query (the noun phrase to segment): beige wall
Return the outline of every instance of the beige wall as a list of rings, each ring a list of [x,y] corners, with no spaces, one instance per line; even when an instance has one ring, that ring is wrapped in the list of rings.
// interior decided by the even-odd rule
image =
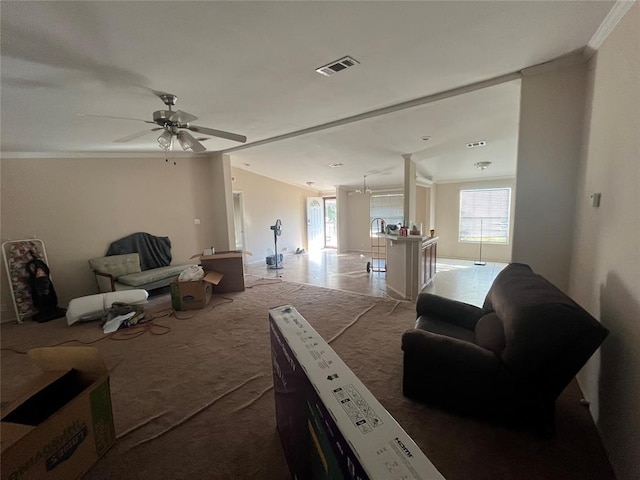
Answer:
[[[591,401],[591,408],[618,479],[640,479],[640,300],[640,50],[640,5],[636,3],[605,42],[589,65],[587,115],[585,136],[586,152],[582,159],[577,198],[577,211],[570,279],[570,294],[611,331],[601,349],[580,373],[579,380],[586,397]],[[602,192],[601,207],[592,208],[590,194]]]
[[[585,95],[585,65],[581,64],[522,77],[521,84],[520,120],[518,148],[516,209],[513,242],[513,261],[525,263],[563,290],[567,292],[575,209],[577,179],[582,141],[582,130]]]
[[[353,251],[370,252],[371,248],[370,227],[371,229],[370,210],[370,195],[366,194],[355,194],[352,192],[347,193],[342,187],[339,191],[339,197],[342,201],[339,204],[339,224],[342,228],[342,232],[339,234],[344,246],[341,251]],[[397,193],[402,190],[397,190],[380,191],[375,193]],[[428,203],[423,209],[428,209]]]
[[[337,226],[337,253],[343,253],[349,250],[349,243],[348,239],[349,233],[349,218],[347,213],[349,201],[349,197],[347,188],[340,186],[336,189]]]
[[[297,248],[306,248],[306,197],[320,196],[320,192],[315,192],[280,182],[255,174],[243,169],[233,168],[232,173],[235,180],[232,184],[233,192],[242,192],[244,205],[244,214],[246,249],[254,255],[247,261],[265,263],[265,257],[269,254],[273,254],[274,244],[273,232],[269,227],[275,224],[276,219],[280,219],[282,223],[282,233],[278,240],[278,252],[283,254],[294,253]]]
[[[352,194],[347,196],[347,209],[346,213],[348,218],[347,245],[346,250],[367,252],[371,250],[370,230],[371,226],[370,213],[370,195],[366,194]]]
[[[419,229],[422,223],[422,231],[423,235],[428,234],[430,222],[430,188],[421,186],[417,185],[416,188],[416,225]]]
[[[162,158],[130,158],[18,159],[4,159],[0,160],[1,178],[1,235],[3,241],[35,237],[42,239],[46,247],[55,287],[62,307],[72,298],[98,292],[87,262],[89,258],[104,255],[110,243],[126,235],[140,231],[171,238],[173,263],[186,263],[190,256],[213,243],[216,220],[216,206],[211,196],[211,179],[212,159],[200,157],[176,160],[176,166]],[[8,306],[7,318],[13,317],[12,305],[3,266],[1,303]],[[200,225],[193,224],[196,217],[202,221]]]
[[[212,243],[216,251],[227,251],[235,249],[235,225],[231,167],[230,162],[230,156],[218,153],[211,154],[210,171],[209,175],[207,176],[209,185],[209,208],[212,208],[216,215],[216,220],[215,225],[212,230]]]
[[[422,221],[424,233],[428,234],[429,227],[434,221],[431,214],[433,202],[435,203],[436,235],[440,236],[438,251],[439,257],[477,260],[480,246],[475,243],[458,243],[459,195],[460,189],[471,188],[512,187],[511,232],[513,236],[513,226],[515,191],[515,179],[503,180],[441,184],[429,188],[416,186],[416,215],[418,224]],[[339,236],[344,245],[343,251],[358,251],[369,252],[371,248],[369,233],[370,227],[370,195],[349,194],[342,192],[339,208],[339,224],[346,233]],[[506,262],[511,261],[511,245],[492,245],[484,244],[482,258],[487,261]],[[431,201],[431,189],[436,191],[435,202]]]
[[[512,206],[511,210],[510,239],[513,239],[515,186],[515,180],[500,180],[476,182],[448,183],[441,183],[437,185],[436,194],[435,234],[439,237],[438,246],[438,258],[452,258],[472,260],[479,260],[479,244],[459,242],[460,191],[464,189],[506,187],[512,188],[512,194],[511,198]],[[482,244],[482,257],[483,261],[506,262],[511,262],[511,242],[506,245],[500,245]]]
[[[247,249],[254,253],[253,261],[263,261],[267,248],[273,248],[273,235],[269,227],[280,217],[283,223],[283,233],[277,245],[293,252],[297,246],[304,247],[306,239],[305,198],[315,193],[240,170],[231,171],[229,158],[214,154],[208,156],[177,159],[176,165],[161,158],[4,159],[0,161],[1,187],[1,241],[38,237],[44,241],[60,306],[66,306],[70,299],[98,292],[87,262],[90,258],[104,255],[111,242],[129,234],[141,231],[171,238],[173,263],[188,263],[190,256],[212,246],[218,251],[234,248],[234,224],[232,190],[242,190],[244,198]],[[4,266],[0,277],[1,303],[9,309],[1,315],[4,322],[15,318]],[[231,183],[231,174],[235,175],[236,182]],[[193,223],[196,218],[200,219],[200,225]]]

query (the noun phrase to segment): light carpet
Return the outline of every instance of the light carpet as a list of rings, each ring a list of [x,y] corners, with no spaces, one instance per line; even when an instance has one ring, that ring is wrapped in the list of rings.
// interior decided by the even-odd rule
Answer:
[[[558,400],[558,436],[550,439],[453,415],[402,397],[402,353],[399,342],[403,332],[414,325],[416,304],[276,280],[247,277],[247,291],[214,296],[207,308],[154,319],[154,327],[140,332],[119,330],[114,337],[94,342],[111,371],[111,385],[117,444],[88,472],[87,479],[288,479],[289,474],[276,429],[269,340],[268,309],[291,303],[327,341],[335,337],[331,344],[334,349],[422,449],[440,471],[449,479],[614,478],[588,413],[578,402],[581,394],[573,383]],[[103,338],[98,322],[67,326],[64,319],[42,324],[2,325],[2,402],[10,401],[31,377],[39,373],[26,356],[7,349],[23,351],[33,347],[55,345],[72,339],[87,343]],[[163,310],[157,299],[153,308]]]

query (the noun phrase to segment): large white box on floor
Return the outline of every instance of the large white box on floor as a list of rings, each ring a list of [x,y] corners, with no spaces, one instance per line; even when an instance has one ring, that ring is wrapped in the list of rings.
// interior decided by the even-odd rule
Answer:
[[[444,478],[408,435],[326,342],[292,305],[286,305],[269,310],[270,331],[277,427],[293,479],[302,480],[318,479],[399,480],[440,479]]]

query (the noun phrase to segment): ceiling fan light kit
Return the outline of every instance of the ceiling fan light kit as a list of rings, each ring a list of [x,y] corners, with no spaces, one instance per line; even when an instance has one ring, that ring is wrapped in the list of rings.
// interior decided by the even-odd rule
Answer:
[[[196,139],[190,134],[183,130],[178,132],[177,137],[184,151],[185,150],[190,149],[195,152],[201,152],[206,151],[206,148]]]
[[[152,120],[144,120],[122,117],[102,116],[108,118],[133,120],[156,125],[162,128],[155,127],[150,130],[116,140],[118,142],[127,142],[147,133],[163,129],[164,130],[157,139],[160,148],[166,151],[172,150],[173,144],[173,138],[176,137],[184,150],[190,150],[197,153],[207,151],[201,142],[209,138],[202,138],[196,139],[185,130],[193,131],[202,134],[243,143],[247,141],[247,136],[190,124],[199,118],[194,115],[180,110],[175,111],[171,108],[176,104],[177,96],[169,93],[153,91],[155,95],[161,99],[168,109],[155,111],[152,115]],[[99,115],[87,115],[91,116],[101,116]]]
[[[157,140],[160,147],[161,148],[166,151],[170,150],[172,146],[173,140],[173,135],[168,130],[164,130]]]

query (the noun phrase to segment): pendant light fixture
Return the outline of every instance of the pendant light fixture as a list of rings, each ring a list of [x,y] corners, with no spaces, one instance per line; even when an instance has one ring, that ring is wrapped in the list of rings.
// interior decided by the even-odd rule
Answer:
[[[356,194],[371,194],[372,190],[371,189],[367,187],[366,180],[367,175],[363,175],[363,182],[362,187],[357,187],[355,191]]]

